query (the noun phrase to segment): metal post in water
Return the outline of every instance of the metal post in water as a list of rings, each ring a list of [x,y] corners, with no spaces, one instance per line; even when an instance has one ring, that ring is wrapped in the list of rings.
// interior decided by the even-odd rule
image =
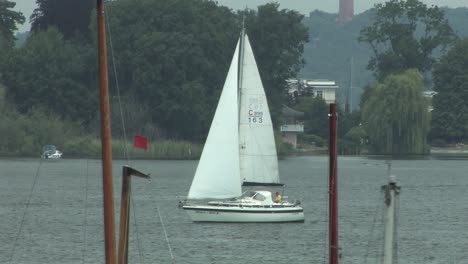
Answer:
[[[390,175],[388,185],[383,186],[385,193],[385,214],[384,249],[382,263],[385,264],[393,264],[395,254],[396,250],[395,231],[395,217],[396,219],[395,210],[395,205],[396,197],[399,193],[400,187],[396,185],[396,179],[394,175]]]

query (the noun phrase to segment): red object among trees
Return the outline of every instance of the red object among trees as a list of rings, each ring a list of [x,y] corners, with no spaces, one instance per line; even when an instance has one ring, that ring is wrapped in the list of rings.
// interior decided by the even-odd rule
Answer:
[[[135,148],[139,148],[147,150],[148,145],[148,141],[146,137],[138,135],[135,135],[134,140],[134,146]]]

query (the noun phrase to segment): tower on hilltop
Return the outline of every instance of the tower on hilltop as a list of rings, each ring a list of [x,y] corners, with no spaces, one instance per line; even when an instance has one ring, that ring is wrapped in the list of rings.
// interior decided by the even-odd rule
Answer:
[[[351,21],[353,17],[354,13],[354,0],[339,0],[339,14],[337,20],[340,23],[345,23]]]

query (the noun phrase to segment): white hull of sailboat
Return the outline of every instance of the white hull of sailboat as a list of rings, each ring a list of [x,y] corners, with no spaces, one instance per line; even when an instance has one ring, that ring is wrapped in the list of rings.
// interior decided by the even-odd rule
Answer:
[[[302,207],[298,206],[276,207],[271,207],[267,206],[263,207],[256,207],[234,206],[230,207],[213,205],[186,205],[182,207],[188,214],[192,221],[197,222],[225,222],[248,223],[268,223],[291,222],[304,222],[304,215]]]

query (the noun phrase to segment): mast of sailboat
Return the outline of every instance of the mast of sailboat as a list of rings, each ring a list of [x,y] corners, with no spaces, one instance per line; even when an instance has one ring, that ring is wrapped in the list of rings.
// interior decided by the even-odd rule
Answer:
[[[111,140],[110,117],[109,96],[108,85],[108,78],[107,57],[104,12],[103,0],[97,0],[97,12],[98,34],[98,49],[99,57],[100,79],[100,87],[101,131],[102,160],[103,180],[103,196],[104,218],[105,252],[105,256],[106,264],[116,264],[115,241],[115,228],[113,190],[112,169],[112,157]]]
[[[245,40],[245,15],[243,18],[242,25],[241,36],[240,36],[238,64],[238,100],[240,100],[241,88],[243,85],[242,81],[243,75],[244,54]],[[239,105],[239,115],[240,113],[240,102]]]
[[[381,187],[385,193],[385,215],[384,248],[382,262],[384,264],[394,264],[394,257],[396,254],[396,242],[395,238],[396,224],[395,226],[396,218],[396,213],[395,215],[396,207],[396,201],[400,191],[400,187],[396,185],[396,177],[390,173],[391,169],[391,163],[387,162],[388,166],[389,183]]]
[[[337,192],[337,147],[336,149],[337,130],[336,126],[337,126],[336,104],[331,102],[329,109],[329,119],[330,123],[329,138],[330,136],[329,145],[329,264],[338,264],[338,256],[339,252],[338,241],[338,215]]]

